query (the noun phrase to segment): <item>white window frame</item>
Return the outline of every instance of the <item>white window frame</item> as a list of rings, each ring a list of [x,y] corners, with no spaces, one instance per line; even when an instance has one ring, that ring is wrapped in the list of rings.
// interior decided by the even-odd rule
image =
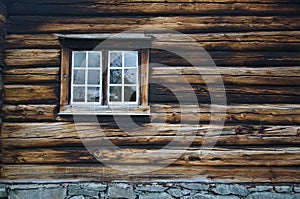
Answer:
[[[73,105],[101,105],[102,97],[102,89],[103,85],[102,78],[102,65],[103,67],[102,59],[102,55],[103,57],[102,51],[72,51],[72,59],[71,76],[72,74],[71,81],[71,91],[70,104]],[[83,69],[75,67],[75,56],[73,55],[78,52],[84,52],[85,54],[85,70],[84,68],[85,74],[85,83],[83,84],[76,84],[74,85],[75,73],[74,71],[77,70],[83,70]],[[88,56],[90,52],[96,52],[100,53],[100,68],[93,67],[89,67],[88,64]],[[73,94],[74,86],[76,87],[84,87],[85,93],[85,102],[74,102],[74,98]],[[100,74],[100,83],[99,85],[93,84],[88,84],[88,71],[90,70],[99,70]],[[92,87],[99,88],[99,102],[89,102],[87,101],[88,91],[88,87]]]
[[[140,88],[139,77],[139,52],[137,51],[116,50],[115,50],[112,50],[108,51],[108,70],[107,87],[108,85],[107,92],[107,98],[108,105],[127,106],[134,105],[138,105],[140,96],[139,93]],[[111,53],[116,53],[114,52],[122,53],[122,68],[121,66],[122,74],[122,84],[110,84],[110,70],[112,69],[116,69],[120,70],[120,67],[112,67],[110,64],[110,57]],[[120,86],[122,87],[122,91],[121,102],[118,102],[110,101],[110,87],[112,86]],[[124,101],[125,91],[125,86],[132,86],[136,87],[136,101],[134,102],[126,102]],[[126,84],[124,83],[125,73],[125,69],[136,69],[136,84]],[[137,53],[136,66],[137,67],[125,67],[125,53],[135,52]]]

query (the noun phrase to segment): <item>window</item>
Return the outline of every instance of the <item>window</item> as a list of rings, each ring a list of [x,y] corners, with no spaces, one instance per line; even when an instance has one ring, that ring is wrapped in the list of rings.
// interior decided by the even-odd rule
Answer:
[[[60,114],[93,114],[102,115],[119,114],[142,115],[149,114],[148,98],[149,42],[149,37],[145,37],[147,42],[142,42],[142,45],[136,45],[141,43],[141,36],[137,39],[134,37],[113,39],[110,41],[109,48],[105,47],[96,48],[92,45],[99,43],[99,38],[103,40],[103,36],[94,35],[93,40],[86,40],[80,35],[63,35],[61,43],[62,44],[61,63],[61,83]]]

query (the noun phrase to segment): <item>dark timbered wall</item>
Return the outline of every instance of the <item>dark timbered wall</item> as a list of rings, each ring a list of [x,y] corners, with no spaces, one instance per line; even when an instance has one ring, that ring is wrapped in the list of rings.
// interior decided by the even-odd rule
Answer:
[[[3,102],[3,123],[1,135],[2,153],[1,157],[2,167],[1,179],[51,178],[58,179],[84,179],[107,180],[121,178],[135,180],[202,177],[213,180],[282,182],[287,181],[299,181],[300,177],[299,165],[300,161],[300,96],[300,2],[291,0],[124,0],[117,1],[95,0],[86,1],[78,0],[3,0],[8,8],[7,30],[5,60],[6,67],[3,76],[4,89]],[[123,152],[117,152],[106,150],[100,153],[115,163],[145,170],[150,167],[147,159],[136,162],[130,159],[131,152],[142,151],[146,156],[155,148],[163,146],[172,140],[178,131],[180,119],[183,114],[187,120],[181,137],[191,136],[190,129],[194,127],[188,123],[198,121],[202,124],[197,130],[197,135],[190,150],[168,167],[152,173],[133,175],[124,175],[100,164],[84,149],[71,117],[58,117],[60,80],[60,46],[56,33],[114,33],[145,26],[156,28],[167,28],[181,32],[193,38],[208,51],[219,68],[225,85],[228,104],[224,130],[211,154],[203,159],[199,154],[211,115],[211,108],[208,89],[204,81],[186,61],[169,53],[153,49],[150,53],[150,62],[160,63],[168,66],[153,65],[150,69],[150,78],[152,82],[168,84],[177,84],[175,91],[181,96],[188,96],[177,76],[181,74],[191,83],[199,102],[198,111],[187,105],[183,108],[191,113],[181,113],[176,99],[170,90],[158,85],[150,85],[149,100],[151,107],[151,125],[142,118],[136,118],[139,124],[148,125],[149,132],[139,130],[123,133],[112,122],[110,117],[101,117],[99,121],[104,122],[107,134],[114,143],[123,147]],[[92,141],[102,141],[98,127],[88,123],[82,127]],[[159,158],[151,160],[159,165],[170,159],[181,150],[177,147],[162,151],[163,160]],[[162,45],[171,38],[162,33],[154,35],[156,45]],[[179,37],[174,37],[169,45],[184,46],[190,42]],[[213,84],[216,78],[207,66],[206,74],[211,74],[208,81]],[[2,28],[5,21],[2,13],[0,20]],[[195,117],[195,111],[201,115]],[[218,87],[213,91],[218,93]]]

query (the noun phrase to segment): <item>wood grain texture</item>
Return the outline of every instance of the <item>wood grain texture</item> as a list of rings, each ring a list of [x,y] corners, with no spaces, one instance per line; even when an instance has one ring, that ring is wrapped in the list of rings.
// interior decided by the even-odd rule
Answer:
[[[113,33],[138,28],[145,28],[147,33],[151,33],[159,31],[160,28],[165,28],[178,31],[184,33],[222,32],[245,31],[280,31],[299,30],[299,17],[291,17],[273,16],[269,17],[245,16],[213,16],[201,17],[197,16],[193,17],[180,17],[176,16],[172,17],[103,17],[99,18],[95,17],[74,17],[68,16],[64,17],[42,16],[38,17],[30,16],[11,16],[8,21],[7,25],[9,34],[10,33],[69,33]]]
[[[295,3],[259,3],[251,2],[253,3],[223,3],[205,2],[181,3],[174,2],[170,3],[166,2],[151,2],[153,3],[145,2],[140,3],[132,2],[109,2],[111,3],[106,2],[102,3],[98,1],[98,2],[92,4],[88,4],[81,2],[77,2],[76,4],[64,3],[46,3],[38,2],[40,3],[25,2],[27,3],[17,2],[11,3],[9,7],[9,12],[13,15],[100,15],[104,16],[109,15],[149,15],[153,16],[160,15],[209,15],[213,13],[217,15],[224,15],[228,14],[233,15],[279,15],[283,14],[288,15],[294,15],[298,13],[299,4]]]
[[[151,118],[152,122],[183,123],[207,123],[211,120],[217,120],[223,117],[225,117],[227,123],[232,123],[277,124],[286,124],[295,125],[300,123],[299,105],[277,105],[273,104],[267,105],[253,105],[248,104],[244,105],[220,106],[216,105],[212,106],[208,105],[202,105],[198,108],[195,108],[195,105],[186,105],[182,106],[176,105],[151,104]],[[38,105],[4,105],[3,113],[5,121],[36,121],[40,120],[57,121],[73,121],[73,118],[65,117],[57,117],[56,105],[36,104]],[[114,121],[114,118],[110,117],[108,118],[104,117],[100,117],[100,121]],[[148,117],[144,118],[140,117],[141,121],[145,121]],[[38,114],[39,112],[44,114]]]
[[[102,182],[114,180],[138,181],[157,180],[174,180],[181,181],[184,179],[193,181],[218,182],[279,182],[300,182],[298,177],[300,174],[299,169],[288,167],[226,167],[222,168],[214,167],[204,167],[200,166],[196,167],[171,166],[163,168],[159,167],[147,167],[147,165],[140,166],[119,167],[119,170],[113,170],[109,167],[105,167],[97,164],[84,164],[79,165],[73,164],[75,165],[4,165],[2,168],[1,179],[45,179],[62,179],[85,180],[102,181]],[[146,171],[149,170],[157,170],[150,173],[136,173],[131,171]]]
[[[102,148],[100,147],[91,153],[85,149],[75,149],[71,150],[66,149],[62,150],[54,149],[15,150],[2,150],[3,156],[1,161],[5,164],[44,164],[75,163],[98,163],[98,160],[102,160],[104,163],[124,165],[139,164],[161,165],[171,163],[175,165],[204,166],[215,166],[216,164],[220,166],[298,166],[300,162],[299,154],[300,152],[299,148],[269,148],[241,149],[237,148],[233,149],[219,148],[215,147],[206,155],[205,149],[190,149],[186,150],[182,149],[160,149],[158,154],[156,149],[145,149],[127,148],[115,150],[111,150],[108,148]]]
[[[55,83],[59,82],[59,75],[60,69],[57,67],[45,67],[43,68],[10,68],[6,69],[3,73],[3,82],[6,84],[30,84],[34,83],[38,84],[45,83]]]
[[[262,32],[224,33],[192,34],[181,35],[179,34],[148,34],[155,38],[156,46],[164,46],[172,45],[180,44],[189,45],[189,42],[197,42],[204,48],[209,51],[215,51],[219,50],[224,51],[226,50],[231,51],[252,51],[257,49],[273,51],[290,51],[294,50],[295,51],[299,50],[300,35],[299,31],[271,31],[269,32]],[[37,48],[46,48],[44,49],[60,48],[58,38],[55,34],[9,34],[6,38],[6,44],[8,49]],[[182,46],[177,45],[177,49]]]
[[[82,147],[83,145],[81,138],[84,139],[84,143],[93,146],[99,146],[99,143],[110,141],[118,146],[163,146],[172,141],[173,145],[180,146],[189,143],[195,146],[201,146],[206,141],[215,141],[217,146],[251,146],[249,145],[258,146],[294,145],[299,145],[300,141],[299,132],[300,134],[300,126],[252,125],[225,125],[222,130],[222,134],[217,137],[220,126],[180,124],[146,123],[140,123],[141,128],[133,128],[129,125],[124,123],[117,125],[113,123],[102,123],[98,124],[88,123],[75,124],[72,122],[57,122],[53,123],[49,122],[27,123],[9,123],[5,122],[2,127],[1,142],[2,147],[6,149],[12,149],[54,147]]]
[[[58,101],[58,86],[42,85],[41,86],[37,85],[4,85],[4,94],[3,99],[4,103],[10,104],[31,103],[39,103],[44,102],[53,103]]]

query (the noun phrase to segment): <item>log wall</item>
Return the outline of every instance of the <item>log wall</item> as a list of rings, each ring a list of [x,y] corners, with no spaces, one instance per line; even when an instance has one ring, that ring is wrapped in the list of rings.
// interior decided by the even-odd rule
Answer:
[[[105,143],[109,138],[113,144],[123,147],[121,151],[102,150],[95,153],[120,168],[149,169],[171,162],[169,166],[150,173],[121,175],[125,180],[172,179],[203,179],[215,181],[222,180],[242,182],[300,182],[300,52],[300,3],[292,0],[263,0],[259,1],[241,0],[123,0],[119,1],[91,0],[87,3],[79,0],[2,0],[6,5],[8,10],[6,46],[4,61],[6,65],[3,74],[4,89],[2,114],[4,122],[2,126],[1,139],[2,152],[1,159],[2,166],[1,179],[72,179],[109,180],[120,178],[120,173],[98,162],[84,147],[79,133],[85,132],[86,142],[91,145]],[[150,81],[156,83],[149,86],[149,102],[151,106],[151,117],[134,117],[134,121],[141,127],[124,132],[113,122],[113,118],[102,116],[98,118],[105,131],[105,137],[99,126],[88,122],[81,124],[79,132],[72,117],[58,116],[60,80],[60,57],[61,51],[57,33],[73,34],[78,33],[116,33],[142,27],[167,28],[181,32],[190,37],[207,50],[218,67],[225,85],[228,106],[210,104],[210,93],[222,96],[215,71],[208,66],[197,66],[208,78],[204,79],[189,62],[173,54],[161,50],[151,49],[150,54],[150,69]],[[146,32],[154,37],[155,46],[176,46],[187,52],[190,41],[183,37],[171,35],[160,32]],[[204,157],[200,154],[208,149],[201,148],[204,142],[214,142],[220,126],[209,126],[210,121],[218,121],[223,113],[210,113],[213,108],[226,110],[224,129],[210,155]],[[174,93],[181,98],[189,98],[194,92],[199,103],[197,108],[188,104],[181,107]],[[152,156],[153,151],[166,145],[172,141],[174,147],[162,149],[160,157]],[[183,152],[181,147],[190,137],[194,138],[188,151]],[[191,84],[191,91],[187,92],[179,75]],[[141,153],[146,158],[134,159],[133,153]],[[0,17],[0,26],[4,27],[5,18],[3,13]],[[161,85],[170,85],[173,91]],[[212,85],[209,90],[207,84]]]

